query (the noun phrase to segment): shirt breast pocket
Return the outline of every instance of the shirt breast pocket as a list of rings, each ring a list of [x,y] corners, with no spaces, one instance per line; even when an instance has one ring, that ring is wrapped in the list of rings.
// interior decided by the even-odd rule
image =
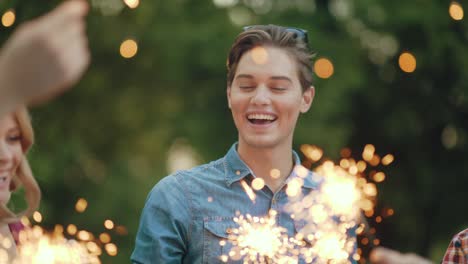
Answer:
[[[229,253],[232,249],[232,245],[229,240],[229,235],[231,234],[232,230],[238,227],[238,224],[230,217],[212,217],[204,219],[204,235],[203,242],[204,240],[203,256],[203,263],[242,263],[241,260],[236,261],[229,257]]]

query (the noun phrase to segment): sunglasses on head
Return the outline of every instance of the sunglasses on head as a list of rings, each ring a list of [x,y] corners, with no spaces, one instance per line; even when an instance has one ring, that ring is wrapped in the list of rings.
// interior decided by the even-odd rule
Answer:
[[[281,27],[284,28],[287,32],[291,32],[295,34],[295,38],[301,40],[306,44],[308,44],[308,31],[300,28],[290,27]],[[245,31],[249,30],[258,26],[259,25],[249,25],[251,26],[247,26],[243,27],[243,31]]]

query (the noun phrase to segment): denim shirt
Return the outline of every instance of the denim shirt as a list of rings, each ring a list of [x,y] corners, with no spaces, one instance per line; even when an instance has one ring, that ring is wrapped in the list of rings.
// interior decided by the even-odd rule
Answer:
[[[253,202],[246,193],[241,184],[241,180],[246,181],[249,185],[255,176],[250,169],[240,158],[236,150],[238,144],[234,144],[223,158],[189,170],[179,171],[164,178],[156,184],[149,194],[141,216],[139,229],[137,234],[135,248],[131,257],[132,262],[144,264],[155,263],[223,263],[219,257],[228,254],[232,246],[228,243],[220,246],[220,241],[227,240],[229,229],[238,227],[233,219],[237,212],[254,216],[265,217],[271,209],[277,210],[276,220],[277,224],[287,229],[288,235],[293,237],[303,225],[292,220],[289,214],[282,209],[288,201],[285,184],[278,192],[274,193],[266,186],[259,191],[255,191],[256,198]],[[318,181],[314,180],[314,174],[310,173],[304,180],[302,191],[305,194],[318,188]],[[301,165],[297,153],[293,152],[294,164]],[[292,173],[286,182],[298,176]],[[238,263],[230,260],[229,263]]]

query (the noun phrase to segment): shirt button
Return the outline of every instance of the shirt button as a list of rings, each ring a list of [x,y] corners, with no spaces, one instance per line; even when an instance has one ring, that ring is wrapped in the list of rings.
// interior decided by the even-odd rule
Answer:
[[[227,234],[231,234],[232,233],[232,229],[231,228],[227,228],[226,231]]]
[[[240,175],[240,171],[238,169],[236,172],[236,175]]]
[[[276,204],[276,199],[272,199],[272,203],[273,205]]]

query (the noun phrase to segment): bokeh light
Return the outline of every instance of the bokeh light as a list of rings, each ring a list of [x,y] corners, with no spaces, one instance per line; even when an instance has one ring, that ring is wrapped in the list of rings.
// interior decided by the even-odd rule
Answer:
[[[378,166],[380,162],[380,160],[381,160],[379,155],[375,154],[374,154],[370,160],[368,161],[370,165],[374,166]]]
[[[109,234],[107,233],[102,233],[99,235],[99,239],[102,243],[106,244],[110,242],[111,240],[111,238]]]
[[[33,213],[33,217],[34,221],[36,221],[38,223],[42,222],[42,216],[40,212],[36,211]]]
[[[238,2],[238,0],[213,0],[213,2],[216,6],[220,8],[224,8],[231,7],[237,4]]]
[[[91,233],[87,231],[83,230],[80,230],[77,235],[77,238],[83,241],[88,241],[92,239],[93,239],[93,237]]]
[[[128,59],[134,57],[137,53],[138,49],[138,45],[136,41],[132,39],[128,39],[124,41],[123,41],[120,46],[120,55],[123,57]]]
[[[362,156],[365,161],[369,161],[373,158],[375,150],[375,147],[373,145],[369,144],[368,144],[366,145],[365,146],[362,155]]]
[[[385,166],[386,166],[390,164],[394,161],[394,156],[392,154],[388,154],[386,155],[382,158],[381,163]]]
[[[379,183],[384,181],[386,176],[385,175],[383,172],[377,172],[373,177],[374,181]]]
[[[99,264],[101,263],[98,257],[100,254],[101,249],[95,242],[91,241],[85,244],[74,239],[67,239],[57,230],[50,234],[39,226],[32,226],[21,231],[18,238],[21,247],[18,247],[17,254],[14,260],[9,260],[3,263],[25,264],[52,263],[60,263],[81,264],[85,263],[94,264]]]
[[[137,7],[138,7],[138,6],[140,2],[139,0],[124,0],[125,4],[130,8],[133,9]]]
[[[105,228],[110,230],[114,228],[114,223],[113,221],[108,219],[109,220],[105,220],[104,223]]]
[[[301,152],[304,153],[305,156],[312,161],[315,162],[319,161],[322,158],[323,154],[323,150],[316,146],[312,145],[304,144],[305,145],[301,145],[300,148]]]
[[[109,243],[105,245],[105,249],[106,251],[109,256],[116,256],[118,251],[116,245],[112,243]]]
[[[76,225],[72,224],[69,224],[67,227],[67,233],[71,235],[75,235],[77,233],[77,229]]]
[[[399,57],[399,65],[401,70],[407,73],[411,73],[415,71],[416,67],[416,58],[411,53],[407,52],[403,52]]]
[[[452,19],[457,20],[457,21],[462,20],[464,16],[464,12],[463,8],[460,3],[456,2],[451,2],[451,3],[449,7],[449,13]]]
[[[115,232],[119,235],[127,235],[128,233],[128,231],[126,227],[122,225],[117,225],[115,229]]]
[[[314,70],[317,76],[323,79],[325,79],[329,78],[333,75],[334,71],[334,67],[332,63],[329,59],[325,58],[321,58],[317,60],[314,65]]]
[[[253,48],[250,53],[253,61],[257,64],[259,65],[263,65],[267,63],[268,59],[268,53],[265,48],[261,46],[256,46],[258,47]]]
[[[263,179],[261,178],[255,178],[252,182],[252,188],[255,190],[261,190],[265,185],[265,183]]]
[[[16,17],[16,16],[13,10],[9,10],[5,12],[2,17],[2,25],[5,27],[9,27],[13,25],[15,21]]]
[[[451,125],[447,125],[443,130],[441,135],[441,139],[443,146],[447,149],[452,149],[457,146],[458,140],[458,133],[455,127]]]
[[[75,210],[80,213],[84,212],[86,209],[88,205],[88,202],[83,198],[79,198],[76,203],[75,206]]]
[[[286,193],[289,197],[293,197],[299,194],[300,191],[303,183],[302,182],[301,180],[297,178],[293,178],[293,179],[289,181],[286,189]]]
[[[270,175],[273,179],[277,179],[280,178],[281,174],[279,170],[277,169],[273,169],[270,171]]]
[[[349,148],[342,148],[340,151],[340,153],[341,157],[345,158],[349,158],[351,155],[351,149]]]

